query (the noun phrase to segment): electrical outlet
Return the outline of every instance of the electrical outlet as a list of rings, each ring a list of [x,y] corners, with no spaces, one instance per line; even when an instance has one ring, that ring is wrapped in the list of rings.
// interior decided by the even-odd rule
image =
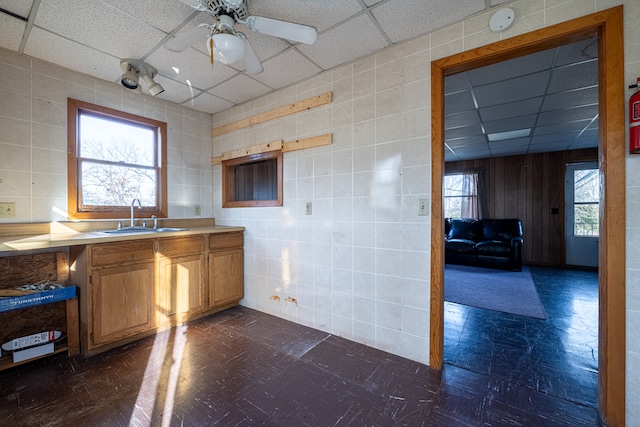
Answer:
[[[307,202],[306,205],[306,215],[312,215],[312,202]]]
[[[428,200],[426,199],[419,199],[419,205],[418,216],[427,216],[428,214]]]
[[[196,216],[200,216],[201,214],[201,205],[197,204],[195,205],[194,206],[194,215]]]
[[[15,202],[0,202],[0,218],[12,218],[16,216],[16,211]]]

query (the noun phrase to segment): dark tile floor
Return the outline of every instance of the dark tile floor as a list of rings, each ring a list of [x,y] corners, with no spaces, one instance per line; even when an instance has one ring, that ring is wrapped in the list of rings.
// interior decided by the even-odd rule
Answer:
[[[84,426],[152,425],[291,426],[369,425],[374,426],[598,426],[597,410],[591,404],[579,404],[526,380],[524,375],[511,375],[514,370],[509,361],[478,365],[471,370],[448,364],[439,373],[424,365],[252,310],[238,307],[90,358],[69,358],[58,355],[0,372],[0,425],[24,426],[47,425]],[[556,357],[549,368],[559,368],[559,359],[574,360],[566,346],[532,345],[530,360],[549,360],[548,351]],[[575,333],[537,327],[538,338],[521,338],[535,343],[544,341],[543,334],[558,335],[561,343]],[[481,314],[458,309],[467,320],[460,331],[458,347],[466,333],[471,333],[469,316],[484,324]],[[540,271],[535,274],[542,280],[553,280],[559,274]],[[580,332],[586,327],[566,319],[567,328]],[[498,325],[495,315],[485,312],[485,318]],[[544,300],[555,299],[551,294],[540,290]],[[547,309],[550,319],[557,309],[552,306]],[[453,344],[448,337],[448,351]],[[577,365],[585,362],[579,357]]]
[[[547,320],[542,320],[445,302],[445,363],[519,384],[540,392],[591,407],[597,408],[598,294],[598,279],[596,271],[567,270],[536,267],[529,267],[547,315]]]

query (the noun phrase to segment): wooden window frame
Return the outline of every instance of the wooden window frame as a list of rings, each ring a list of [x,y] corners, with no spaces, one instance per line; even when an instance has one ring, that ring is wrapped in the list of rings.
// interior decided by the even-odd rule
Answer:
[[[81,193],[82,185],[80,181],[79,168],[80,160],[78,156],[78,143],[79,117],[82,112],[87,112],[94,115],[126,123],[156,128],[158,140],[157,148],[159,157],[155,166],[157,170],[156,207],[143,207],[139,210],[146,216],[156,215],[157,217],[166,218],[168,210],[167,195],[167,123],[159,121],[74,99],[68,97],[67,108],[67,159],[68,179],[67,183],[68,199],[68,219],[108,219],[127,218],[130,214],[130,206],[103,206],[87,208],[81,206],[82,200]]]
[[[222,161],[222,204],[223,208],[249,207],[274,207],[283,205],[283,156],[281,150],[272,151],[255,154]],[[277,199],[265,200],[242,200],[244,201],[235,200],[235,174],[238,166],[245,165],[270,159],[275,159],[277,171],[276,173],[277,179]]]

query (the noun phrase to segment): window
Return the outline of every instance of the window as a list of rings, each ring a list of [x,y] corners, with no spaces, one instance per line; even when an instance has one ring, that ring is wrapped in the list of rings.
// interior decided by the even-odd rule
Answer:
[[[166,141],[167,127],[165,123],[76,100],[68,99],[68,214],[70,218],[82,219],[103,218],[122,218],[128,216],[133,199],[140,199],[144,214],[167,217]]]
[[[478,187],[478,173],[457,173],[455,174],[447,174],[444,178],[444,212],[445,218],[480,218],[479,212]]]
[[[573,203],[574,215],[574,236],[599,236],[599,190],[600,186],[598,169],[582,169],[574,171],[574,199]]]
[[[236,207],[283,206],[282,188],[282,150],[268,152],[222,161],[223,208]]]

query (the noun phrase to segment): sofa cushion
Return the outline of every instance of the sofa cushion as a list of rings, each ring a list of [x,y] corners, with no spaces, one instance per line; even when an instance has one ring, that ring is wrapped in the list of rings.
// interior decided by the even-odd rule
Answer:
[[[512,251],[511,244],[507,242],[493,241],[484,241],[477,244],[476,247],[478,255],[488,256],[507,257],[511,257]]]
[[[448,240],[456,240],[454,239],[467,240],[477,242],[482,240],[482,221],[471,219],[451,219],[450,224],[450,228],[448,236]]]
[[[476,243],[472,241],[463,239],[450,239],[445,242],[445,251],[449,253],[462,254],[474,254],[476,249]]]
[[[505,242],[509,242],[512,237],[522,236],[522,232],[520,222],[518,219],[487,219],[482,221],[483,233],[483,240],[488,240]]]

